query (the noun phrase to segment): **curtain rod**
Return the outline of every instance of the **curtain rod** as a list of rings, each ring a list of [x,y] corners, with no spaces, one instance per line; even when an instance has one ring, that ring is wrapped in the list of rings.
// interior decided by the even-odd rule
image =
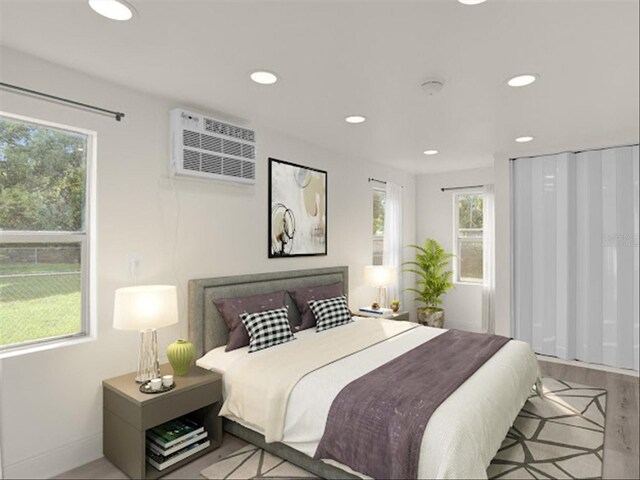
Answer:
[[[468,186],[446,187],[442,187],[441,190],[443,192],[451,190],[457,190],[475,188],[482,188],[486,186],[484,185],[470,185]]]
[[[597,147],[580,150],[570,151],[572,150],[567,150],[559,152],[539,154],[526,156],[509,158],[509,161],[513,162],[522,159],[528,159],[537,158],[545,156],[550,156],[559,155],[567,153],[572,153],[577,154],[584,153],[592,151],[600,151],[613,149],[618,148],[625,148],[634,147],[638,146],[638,142],[633,144],[628,144],[609,146]]]
[[[3,82],[0,82],[0,87],[7,89],[10,89],[56,101],[79,107],[114,116],[117,121],[121,121],[122,118],[125,117],[125,113],[114,111],[91,105],[60,97],[14,85]]]
[[[370,177],[369,176],[368,181],[369,183],[374,182],[375,182],[387,185],[386,184],[389,182],[381,180],[380,180]],[[402,188],[404,188],[404,186],[402,185],[398,185]]]

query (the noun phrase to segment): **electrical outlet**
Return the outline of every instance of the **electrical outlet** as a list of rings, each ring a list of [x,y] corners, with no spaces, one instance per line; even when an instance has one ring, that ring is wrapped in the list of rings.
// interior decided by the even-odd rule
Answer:
[[[128,255],[127,263],[128,265],[128,274],[131,281],[135,283],[139,276],[140,264],[140,255],[137,253],[132,253]]]

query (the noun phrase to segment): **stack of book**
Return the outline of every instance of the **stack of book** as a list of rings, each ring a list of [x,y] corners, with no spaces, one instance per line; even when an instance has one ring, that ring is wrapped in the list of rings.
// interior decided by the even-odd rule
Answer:
[[[393,310],[389,308],[373,309],[369,307],[363,307],[359,309],[358,315],[363,316],[371,317],[386,318],[391,318],[393,315]]]
[[[198,452],[207,448],[210,444],[207,433],[202,426],[187,418],[181,417],[158,426],[147,431],[146,436],[146,459],[149,464],[160,471]]]

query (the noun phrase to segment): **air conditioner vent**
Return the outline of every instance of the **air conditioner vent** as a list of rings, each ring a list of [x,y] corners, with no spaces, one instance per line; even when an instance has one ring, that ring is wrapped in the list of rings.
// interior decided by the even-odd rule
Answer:
[[[222,174],[222,168],[223,158],[219,156],[203,153],[201,160],[201,169],[203,172],[217,174],[219,175]]]
[[[254,184],[256,171],[255,164],[256,152],[254,131],[210,118],[204,115],[175,108],[171,113],[172,147],[171,166],[174,175],[189,176]]]
[[[201,141],[201,147],[202,149],[214,152],[222,152],[223,139],[205,134],[200,135]]]
[[[184,152],[184,168],[188,170],[196,171],[200,171],[200,153],[193,151],[185,149]]]
[[[191,147],[200,148],[200,135],[199,133],[187,130],[183,130],[183,143],[185,147]]]
[[[255,142],[255,133],[251,130],[246,129],[222,122],[212,119],[204,117],[204,130],[215,133],[232,137],[251,142]]]
[[[243,161],[242,164],[242,177],[250,179],[251,178],[255,178],[255,164],[252,162]]]

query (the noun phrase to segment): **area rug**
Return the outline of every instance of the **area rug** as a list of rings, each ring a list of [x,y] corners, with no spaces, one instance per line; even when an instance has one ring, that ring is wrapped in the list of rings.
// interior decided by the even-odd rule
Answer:
[[[604,439],[606,390],[561,381],[550,378],[543,378],[544,400],[533,393],[519,414],[487,471],[488,477],[498,479],[601,478]],[[308,479],[316,476],[278,457],[252,445],[248,445],[201,471],[202,476],[208,479]]]
[[[581,385],[548,378],[543,378],[544,399],[532,395],[519,414],[487,472],[489,477],[498,479],[601,478],[602,472],[605,423],[606,390]]]

